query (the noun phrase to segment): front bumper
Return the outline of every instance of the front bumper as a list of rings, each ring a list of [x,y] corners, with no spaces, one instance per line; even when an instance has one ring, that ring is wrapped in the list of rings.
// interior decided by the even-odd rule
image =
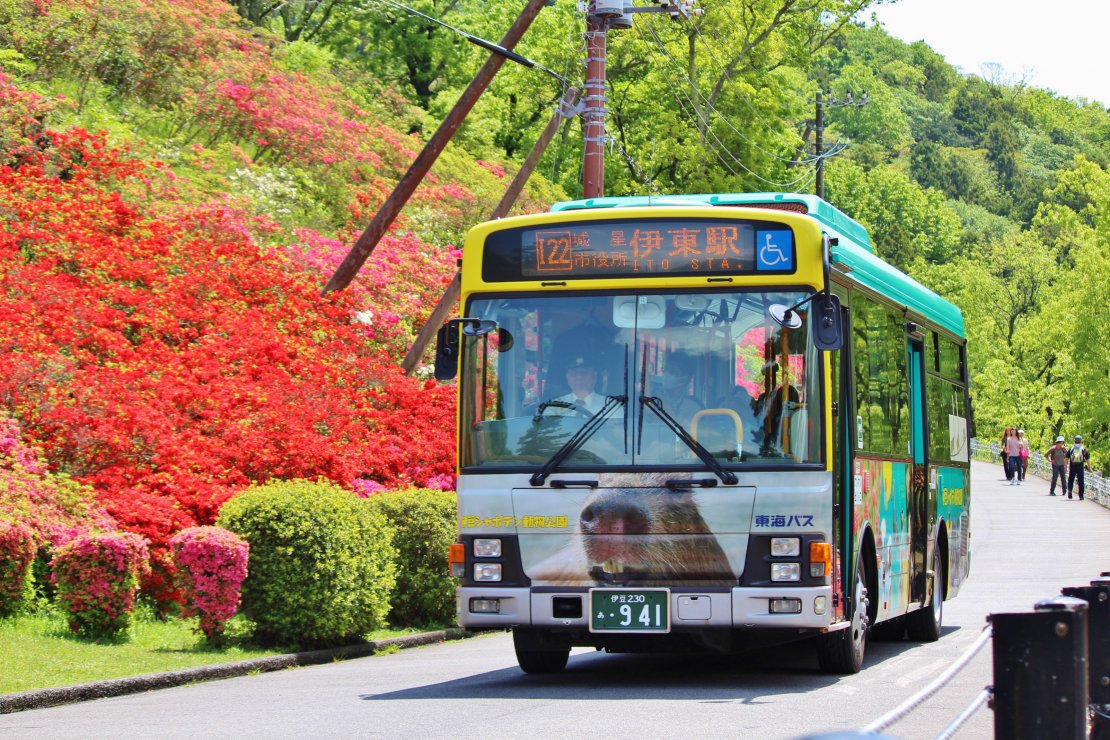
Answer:
[[[739,587],[726,591],[683,588],[670,590],[671,630],[765,628],[828,629],[832,623],[832,595],[830,586],[809,587]],[[460,626],[471,629],[501,628],[519,626],[555,629],[587,630],[589,626],[588,589],[578,588],[533,590],[528,587],[460,587],[457,593],[457,615]],[[770,613],[770,600],[779,598],[800,599],[801,614]],[[472,599],[498,600],[498,611],[494,613],[476,613],[471,610]],[[580,616],[565,616],[574,599],[581,599]]]

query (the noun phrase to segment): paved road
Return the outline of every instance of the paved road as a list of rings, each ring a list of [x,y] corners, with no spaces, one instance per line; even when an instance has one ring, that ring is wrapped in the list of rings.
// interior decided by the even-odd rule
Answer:
[[[945,604],[945,635],[935,644],[872,643],[863,673],[839,678],[818,673],[811,647],[804,644],[731,658],[632,656],[576,651],[565,674],[546,677],[525,676],[516,668],[509,637],[499,634],[345,662],[0,716],[0,736],[7,738],[165,738],[252,737],[527,738],[602,736],[616,738],[793,738],[824,731],[858,729],[890,709],[945,668],[979,636],[989,612],[1025,610],[1040,599],[1057,595],[1062,585],[1084,585],[1110,566],[1110,512],[1094,503],[1049,498],[1045,481],[1029,481],[1021,487],[1005,485],[997,465],[973,464],[972,574],[958,598]],[[989,646],[951,684],[887,733],[902,739],[933,738],[991,679]],[[991,738],[992,711],[983,707],[956,737]]]

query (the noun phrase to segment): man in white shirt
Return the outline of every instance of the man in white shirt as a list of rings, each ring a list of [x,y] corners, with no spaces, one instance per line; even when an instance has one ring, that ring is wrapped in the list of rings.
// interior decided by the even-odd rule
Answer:
[[[554,400],[565,403],[572,404],[577,408],[566,408],[558,406],[552,406],[547,413],[551,415],[570,415],[577,414],[589,416],[600,411],[605,402],[605,396],[597,393],[598,371],[593,360],[589,356],[581,355],[575,357],[566,374],[567,385],[571,388],[571,392],[558,397]]]

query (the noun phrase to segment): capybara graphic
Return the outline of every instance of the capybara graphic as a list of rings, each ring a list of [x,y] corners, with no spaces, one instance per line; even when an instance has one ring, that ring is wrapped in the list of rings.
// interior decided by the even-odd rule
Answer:
[[[715,535],[702,517],[695,493],[688,489],[671,489],[662,485],[663,480],[641,478],[636,485],[599,489],[585,501],[578,518],[577,531],[564,549],[530,569],[529,576],[535,581],[560,583],[663,585],[676,582],[693,585],[734,584],[736,577]]]

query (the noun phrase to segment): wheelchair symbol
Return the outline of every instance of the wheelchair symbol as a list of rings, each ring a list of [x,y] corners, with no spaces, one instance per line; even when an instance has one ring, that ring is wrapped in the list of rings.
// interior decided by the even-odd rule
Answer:
[[[765,233],[766,243],[761,246],[759,256],[761,264],[767,267],[772,267],[780,264],[789,262],[789,258],[778,245],[773,243],[771,233]]]

